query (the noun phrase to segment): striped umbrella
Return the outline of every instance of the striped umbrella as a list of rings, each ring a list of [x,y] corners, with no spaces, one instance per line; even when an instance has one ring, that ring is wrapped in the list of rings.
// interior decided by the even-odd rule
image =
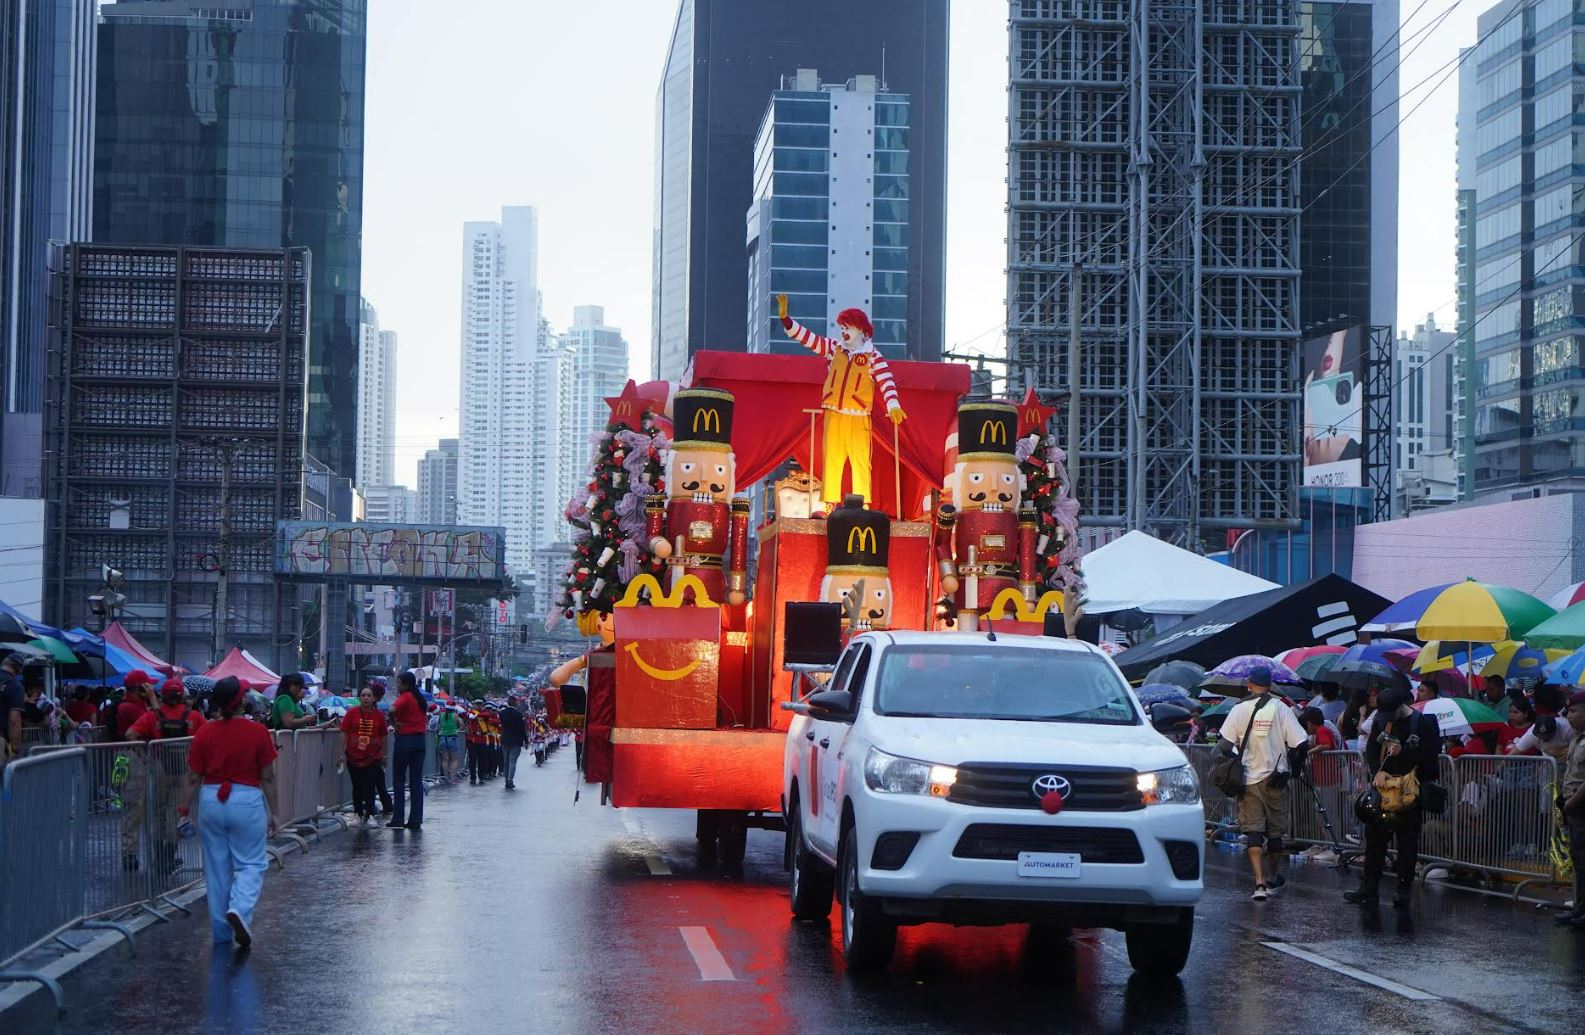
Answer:
[[[1585,687],[1585,649],[1580,649],[1546,665],[1543,672],[1544,682],[1576,688]]]
[[[1376,616],[1363,629],[1413,630],[1418,639],[1461,641],[1470,644],[1519,639],[1556,613],[1550,606],[1528,594],[1510,588],[1469,580],[1424,590],[1403,599]]]
[[[1532,628],[1526,638],[1526,642],[1535,647],[1574,650],[1585,646],[1585,604],[1577,604],[1561,612]]]
[[[1585,581],[1570,584],[1548,598],[1547,603],[1559,612],[1585,600]]]
[[[1522,642],[1509,641],[1501,644],[1496,644],[1494,653],[1478,670],[1483,677],[1500,676],[1509,683],[1527,684],[1539,681],[1542,677],[1545,666],[1566,657],[1569,652],[1561,649],[1543,649],[1529,646]]]
[[[1496,648],[1512,641],[1489,645],[1482,644],[1472,647],[1466,643],[1455,643],[1446,641],[1434,640],[1425,644],[1415,657],[1409,671],[1422,675],[1454,669],[1468,670],[1472,665],[1474,671],[1479,672],[1481,668],[1494,654]]]

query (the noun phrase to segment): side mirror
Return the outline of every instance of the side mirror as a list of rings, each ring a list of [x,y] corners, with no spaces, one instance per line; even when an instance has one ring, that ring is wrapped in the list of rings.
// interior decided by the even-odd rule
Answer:
[[[807,707],[807,714],[814,718],[835,719],[847,719],[853,714],[853,702],[851,694],[847,691],[837,690],[828,690],[812,694],[803,702]]]

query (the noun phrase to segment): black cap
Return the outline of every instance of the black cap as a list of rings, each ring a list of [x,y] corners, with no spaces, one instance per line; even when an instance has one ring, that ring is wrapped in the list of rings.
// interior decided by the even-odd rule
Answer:
[[[1004,402],[969,402],[959,406],[958,450],[959,460],[971,459],[977,456],[990,456],[998,459],[1015,456],[1018,424],[1018,411],[1014,405]]]
[[[673,448],[718,448],[722,451],[730,451],[735,399],[729,392],[710,388],[691,388],[678,391],[673,400]]]
[[[827,546],[827,572],[882,573],[888,567],[890,519],[884,512],[864,508],[862,495],[847,494],[841,505],[831,511],[826,522]]]

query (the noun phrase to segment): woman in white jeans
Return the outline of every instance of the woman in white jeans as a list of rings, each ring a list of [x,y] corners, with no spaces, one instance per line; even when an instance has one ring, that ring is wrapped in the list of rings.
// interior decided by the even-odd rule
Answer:
[[[244,694],[236,677],[225,677],[216,682],[211,698],[212,718],[194,737],[188,756],[188,773],[178,814],[188,815],[195,795],[199,795],[199,831],[202,837],[205,875],[213,938],[218,942],[233,938],[241,950],[252,946],[251,922],[268,864],[266,842],[278,827],[274,764],[277,752],[269,731],[259,724],[238,716]]]

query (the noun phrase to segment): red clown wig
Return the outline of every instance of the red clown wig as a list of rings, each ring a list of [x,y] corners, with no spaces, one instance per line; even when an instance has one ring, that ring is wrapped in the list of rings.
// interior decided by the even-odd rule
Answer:
[[[837,317],[836,322],[839,327],[846,326],[858,330],[867,339],[873,337],[874,331],[870,320],[863,310],[856,308],[849,308],[840,312]]]

